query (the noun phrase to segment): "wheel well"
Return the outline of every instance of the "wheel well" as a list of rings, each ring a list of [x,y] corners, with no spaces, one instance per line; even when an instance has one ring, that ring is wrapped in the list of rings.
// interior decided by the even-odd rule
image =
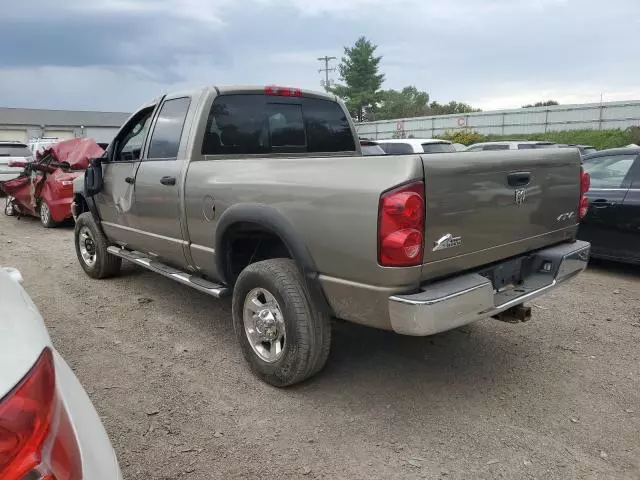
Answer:
[[[79,194],[75,194],[74,197],[74,201],[77,206],[77,209],[78,215],[85,212],[90,211],[89,207],[84,196]]]
[[[260,225],[248,222],[241,222],[232,225],[223,237],[222,248],[225,253],[225,263],[224,274],[229,284],[234,284],[242,270],[250,264],[269,259],[278,258],[293,258],[285,242],[274,232]]]

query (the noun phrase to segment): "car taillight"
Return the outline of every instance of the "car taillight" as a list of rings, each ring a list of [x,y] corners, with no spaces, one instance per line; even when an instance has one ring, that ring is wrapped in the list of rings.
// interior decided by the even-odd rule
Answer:
[[[284,87],[278,86],[267,86],[264,90],[265,95],[270,96],[274,96],[297,97],[301,97],[302,93],[301,89],[297,88]]]
[[[381,266],[390,266],[394,267],[419,265],[423,262],[425,215],[424,185],[423,181],[417,181],[386,192],[381,195],[379,205],[378,232],[378,261]]]
[[[47,347],[42,353],[36,363],[16,387],[0,401],[0,479],[9,480],[78,480],[82,478],[81,458],[75,435],[67,414],[60,400],[57,396],[55,386],[55,374],[52,351]]]
[[[578,212],[578,217],[581,221],[586,215],[588,211],[589,206],[589,202],[586,194],[589,190],[590,186],[590,174],[581,167],[580,172],[580,196]]]

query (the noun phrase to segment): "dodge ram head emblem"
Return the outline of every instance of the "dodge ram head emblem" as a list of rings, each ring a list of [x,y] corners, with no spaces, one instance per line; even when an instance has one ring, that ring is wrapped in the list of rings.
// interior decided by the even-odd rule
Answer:
[[[458,247],[463,245],[462,238],[461,236],[455,237],[451,234],[446,234],[438,240],[439,241],[434,242],[434,247],[432,251],[436,251],[443,250],[449,248]]]
[[[519,206],[524,204],[524,203],[526,199],[526,189],[517,189],[515,192],[515,204]]]

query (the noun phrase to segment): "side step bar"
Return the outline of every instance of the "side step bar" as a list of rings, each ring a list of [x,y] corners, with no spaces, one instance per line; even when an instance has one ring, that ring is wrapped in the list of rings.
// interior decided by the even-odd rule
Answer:
[[[108,253],[120,257],[154,272],[217,298],[227,297],[231,293],[229,287],[211,282],[203,278],[172,267],[157,261],[140,252],[128,250],[114,246],[109,246],[107,249]]]

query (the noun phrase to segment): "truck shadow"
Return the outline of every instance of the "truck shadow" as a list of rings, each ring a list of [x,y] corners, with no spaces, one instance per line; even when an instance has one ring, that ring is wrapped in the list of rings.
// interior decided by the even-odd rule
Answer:
[[[416,402],[443,406],[456,398],[465,403],[474,399],[485,404],[488,397],[510,395],[515,390],[527,391],[530,382],[540,376],[539,369],[552,370],[558,356],[568,353],[559,350],[546,339],[531,333],[531,324],[511,325],[492,320],[484,320],[465,327],[429,337],[409,337],[339,321],[333,322],[331,353],[326,366],[319,375],[301,384],[285,389],[277,389],[266,386],[254,378],[244,363],[233,331],[230,299],[217,300],[125,262],[120,281],[135,282],[142,291],[152,282],[157,292],[163,292],[162,307],[176,311],[172,315],[201,332],[192,353],[197,356],[211,350],[223,351],[225,357],[238,359],[234,376],[251,391],[275,400],[291,396],[325,409],[328,402],[354,412],[363,408],[385,408],[392,401],[396,408],[411,409]],[[154,303],[154,308],[160,308],[159,303]],[[551,350],[551,356],[542,350]]]
[[[640,265],[617,262],[592,258],[589,262],[588,270],[603,273],[613,274],[627,277],[630,279],[640,279]]]

